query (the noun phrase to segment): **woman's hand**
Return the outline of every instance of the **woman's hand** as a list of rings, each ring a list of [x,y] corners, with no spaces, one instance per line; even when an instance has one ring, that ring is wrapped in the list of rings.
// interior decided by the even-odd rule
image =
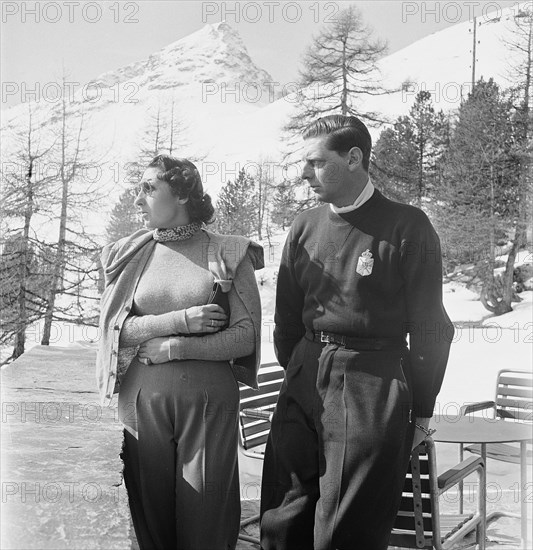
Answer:
[[[142,362],[148,365],[153,364],[165,363],[169,361],[170,342],[168,337],[159,338],[154,338],[142,343],[137,354],[141,362]]]
[[[185,310],[185,315],[188,328],[191,334],[202,333],[216,333],[227,324],[227,316],[222,307],[216,304],[210,304],[206,305],[190,307]]]

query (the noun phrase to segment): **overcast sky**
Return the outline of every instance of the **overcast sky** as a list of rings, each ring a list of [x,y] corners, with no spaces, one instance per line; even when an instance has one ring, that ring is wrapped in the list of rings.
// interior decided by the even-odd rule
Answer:
[[[63,65],[71,82],[85,83],[102,73],[145,58],[165,46],[201,28],[207,23],[214,23],[224,19],[239,32],[256,64],[270,73],[274,80],[283,83],[295,81],[301,55],[321,26],[332,20],[339,11],[351,4],[357,5],[366,23],[373,28],[376,36],[388,40],[389,54],[429,34],[453,24],[517,5],[517,1],[450,1],[428,2],[410,1],[320,2],[315,1],[293,2],[285,0],[260,2],[168,1],[105,2],[99,1],[2,1],[1,55],[2,109],[32,98],[24,90],[33,90],[60,79]]]

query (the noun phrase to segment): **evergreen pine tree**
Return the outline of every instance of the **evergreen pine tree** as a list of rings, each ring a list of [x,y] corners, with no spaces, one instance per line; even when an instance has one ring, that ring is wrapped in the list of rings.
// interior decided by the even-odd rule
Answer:
[[[219,194],[216,206],[216,229],[221,233],[248,236],[252,235],[255,231],[257,227],[257,214],[254,179],[248,176],[242,168],[235,180],[227,182]]]
[[[487,82],[482,79],[477,82],[468,98],[460,107],[456,124],[450,139],[450,145],[445,157],[443,179],[439,189],[440,204],[438,210],[437,228],[446,244],[449,258],[456,262],[475,262],[486,289],[482,293],[486,298],[495,293],[494,270],[497,245],[507,243],[507,232],[516,214],[518,204],[517,197],[519,186],[519,167],[512,151],[515,136],[512,122],[513,114],[512,105],[503,95],[492,79]],[[510,303],[493,308],[495,313],[510,311],[511,307]],[[493,295],[488,302],[498,301]]]
[[[408,116],[399,117],[392,127],[382,132],[375,146],[371,170],[371,176],[376,185],[392,198],[396,200],[421,207],[425,198],[429,197],[439,179],[439,164],[444,152],[448,139],[449,127],[446,117],[442,112],[436,113],[432,105],[431,94],[426,91],[421,91],[417,95]]]
[[[374,184],[388,196],[395,200],[409,204],[415,204],[415,188],[417,152],[412,127],[408,117],[399,117],[392,127],[382,131],[373,150],[372,161],[370,165],[370,176]]]
[[[417,94],[414,105],[411,109],[409,115],[413,136],[413,142],[416,149],[416,184],[415,188],[416,204],[420,207],[424,198],[429,195],[435,185],[439,171],[439,164],[449,137],[449,126],[446,118],[442,111],[436,113],[432,104],[431,94],[426,91],[422,91]]]
[[[143,224],[138,215],[137,210],[134,204],[135,194],[131,189],[127,189],[121,194],[110,215],[110,218],[106,228],[107,242],[115,242],[121,238],[129,235],[142,228]]]
[[[280,227],[283,231],[290,226],[298,212],[298,203],[293,186],[288,181],[284,181],[276,187],[272,200],[273,204],[271,216],[272,223]]]
[[[512,303],[514,290],[513,286],[515,271],[515,262],[518,251],[527,242],[527,228],[531,225],[532,196],[533,186],[531,145],[533,141],[533,125],[531,105],[531,76],[533,65],[533,12],[524,4],[513,15],[513,30],[512,39],[506,43],[508,48],[516,54],[517,62],[511,68],[509,76],[514,85],[510,91],[510,100],[514,107],[513,122],[515,139],[511,151],[515,159],[519,174],[516,192],[516,214],[514,218],[514,231],[504,273],[502,277],[502,287],[501,296],[497,296],[497,302],[501,300],[504,304],[504,308],[498,303],[494,304],[497,309],[506,309],[506,305]]]

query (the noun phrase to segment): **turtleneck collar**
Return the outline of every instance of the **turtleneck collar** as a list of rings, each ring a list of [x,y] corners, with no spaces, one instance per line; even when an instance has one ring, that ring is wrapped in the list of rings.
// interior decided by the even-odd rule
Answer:
[[[194,222],[189,224],[172,228],[158,228],[153,231],[153,237],[156,242],[182,241],[191,238],[202,227],[202,223],[198,222]]]
[[[369,177],[367,182],[365,186],[360,194],[356,199],[353,204],[349,205],[345,207],[337,207],[330,203],[330,207],[333,212],[340,214],[350,212],[358,208],[370,199],[375,189]]]

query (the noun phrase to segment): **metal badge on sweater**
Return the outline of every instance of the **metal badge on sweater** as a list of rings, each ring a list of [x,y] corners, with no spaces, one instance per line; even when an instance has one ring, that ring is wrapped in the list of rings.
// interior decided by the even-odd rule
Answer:
[[[367,276],[371,274],[373,269],[374,259],[372,258],[372,254],[368,249],[362,253],[358,260],[357,266],[355,271],[362,276]]]

